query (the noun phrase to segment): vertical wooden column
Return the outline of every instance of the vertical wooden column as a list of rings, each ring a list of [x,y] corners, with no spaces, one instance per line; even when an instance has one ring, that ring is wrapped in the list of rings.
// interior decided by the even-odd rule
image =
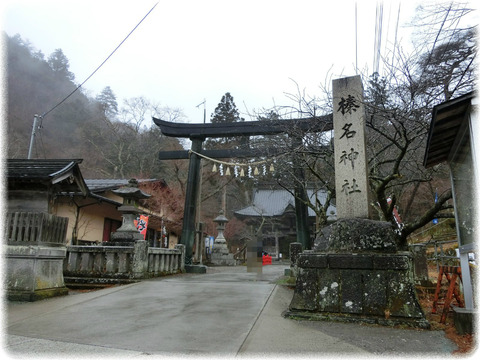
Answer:
[[[191,152],[190,157],[187,184],[185,202],[183,224],[182,234],[180,243],[185,245],[185,265],[191,265],[192,263],[193,247],[195,239],[195,233],[196,229],[195,225],[197,201],[200,183],[201,159],[197,154]],[[200,137],[192,137],[192,150],[198,153],[201,153],[204,138]]]

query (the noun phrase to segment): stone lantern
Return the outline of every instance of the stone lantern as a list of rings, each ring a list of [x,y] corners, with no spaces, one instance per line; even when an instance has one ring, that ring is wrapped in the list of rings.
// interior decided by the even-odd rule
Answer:
[[[141,211],[138,208],[138,200],[149,198],[151,195],[145,193],[140,189],[138,187],[138,181],[135,179],[130,179],[127,186],[111,192],[123,197],[123,204],[118,209],[121,213],[122,211],[123,223],[121,227],[117,229],[117,231],[111,234],[109,245],[131,245],[138,240],[143,240],[143,236],[137,229],[134,223],[134,221]]]
[[[224,214],[222,210],[221,210],[219,215],[212,221],[218,224],[217,226],[218,234],[214,242],[212,250],[211,262],[215,265],[236,265],[236,261],[233,257],[233,254],[229,253],[228,247],[223,233],[225,229],[225,226],[228,221]]]

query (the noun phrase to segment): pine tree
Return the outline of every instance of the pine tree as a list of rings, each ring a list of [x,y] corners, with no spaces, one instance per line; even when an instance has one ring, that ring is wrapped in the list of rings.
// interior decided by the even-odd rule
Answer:
[[[211,123],[215,123],[217,124],[224,123],[228,123],[243,122],[245,119],[241,117],[235,103],[232,95],[228,92],[222,96],[221,102],[217,106],[211,116]],[[211,138],[206,140],[205,144],[205,148],[209,149],[220,148],[236,148],[239,144],[243,144],[246,140],[242,137],[231,137],[229,138]]]
[[[112,90],[110,86],[106,86],[99,95],[96,96],[96,99],[100,104],[104,112],[107,117],[113,119],[118,113],[118,104],[116,100],[116,97]]]
[[[49,57],[47,61],[52,70],[56,73],[69,79],[69,80],[73,81],[75,77],[73,73],[69,71],[70,64],[68,58],[66,57],[61,49],[56,49]]]
[[[211,123],[231,123],[235,122],[244,121],[244,118],[241,118],[234,102],[234,99],[228,91],[222,98],[220,103],[217,106],[211,118]]]

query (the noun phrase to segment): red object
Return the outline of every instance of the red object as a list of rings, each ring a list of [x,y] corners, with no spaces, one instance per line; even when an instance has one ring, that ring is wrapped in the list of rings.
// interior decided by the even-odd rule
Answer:
[[[437,314],[437,305],[443,305],[443,309],[440,321],[440,323],[445,324],[447,316],[452,298],[453,296],[457,301],[459,307],[464,307],[464,303],[461,297],[458,289],[456,285],[456,281],[458,277],[462,282],[461,267],[445,266],[441,266],[439,269],[439,273],[437,281],[437,285],[434,297],[433,305],[432,310],[432,314]],[[443,276],[445,276],[448,282],[448,290],[443,303],[439,303],[439,299],[442,283]]]
[[[140,233],[144,236],[144,241],[147,233],[148,221],[149,217],[144,215],[139,215],[141,216],[137,219],[139,220],[134,220],[134,224]]]
[[[268,265],[272,265],[272,257],[269,255],[263,255],[262,258],[262,264],[263,266]]]

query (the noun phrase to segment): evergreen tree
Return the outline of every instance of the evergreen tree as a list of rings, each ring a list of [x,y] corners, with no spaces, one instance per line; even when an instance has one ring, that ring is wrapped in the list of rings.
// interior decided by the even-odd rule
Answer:
[[[221,101],[217,106],[211,118],[211,123],[231,123],[235,122],[244,121],[244,118],[241,118],[234,102],[234,99],[228,91],[222,98]]]
[[[49,57],[47,62],[53,71],[59,75],[63,76],[72,81],[74,80],[74,74],[68,70],[70,66],[68,58],[66,57],[61,49],[56,49]]]
[[[243,122],[245,119],[241,117],[235,103],[232,95],[228,92],[222,96],[221,102],[217,106],[211,116],[211,123],[215,123],[217,124],[224,123],[228,123]],[[241,144],[245,143],[247,141],[242,137],[232,137],[228,138],[211,138],[206,140],[205,144],[205,148],[209,149],[218,148],[234,148]]]
[[[106,117],[113,118],[118,112],[118,104],[115,95],[110,87],[111,86],[106,86],[99,95],[97,95],[96,99],[100,104],[103,109],[104,112]]]

